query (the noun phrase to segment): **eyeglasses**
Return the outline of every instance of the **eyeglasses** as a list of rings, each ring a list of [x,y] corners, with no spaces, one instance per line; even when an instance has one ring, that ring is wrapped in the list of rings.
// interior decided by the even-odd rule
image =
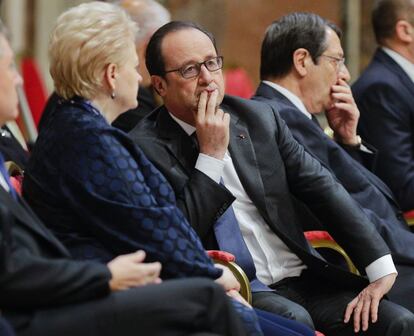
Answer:
[[[172,72],[179,72],[183,78],[188,79],[194,78],[198,76],[201,70],[201,66],[204,65],[207,69],[208,71],[213,72],[218,70],[222,68],[223,64],[223,56],[219,56],[212,58],[200,63],[189,64],[177,69],[165,71],[164,74],[166,74]]]
[[[321,56],[325,57],[333,61],[335,64],[335,65],[338,72],[345,64],[345,57],[337,57],[329,55],[322,54]]]

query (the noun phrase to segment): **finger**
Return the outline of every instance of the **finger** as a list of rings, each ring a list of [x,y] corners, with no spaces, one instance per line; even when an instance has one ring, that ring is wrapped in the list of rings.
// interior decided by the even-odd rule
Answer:
[[[356,299],[358,298],[354,298],[350,303],[348,303],[345,313],[344,318],[344,323],[348,323],[353,312],[356,306],[358,300]]]
[[[216,112],[216,107],[217,107],[216,103],[217,103],[218,90],[216,89],[210,94],[208,99],[206,111],[206,119],[210,119],[215,116]]]
[[[377,322],[378,318],[378,308],[380,301],[381,300],[377,297],[373,297],[371,303],[371,307],[370,311],[371,315],[371,322],[373,323]]]
[[[230,124],[230,114],[228,113],[223,113],[223,120],[226,126]]]
[[[364,300],[363,303],[361,314],[362,330],[365,331],[368,329],[369,323],[370,312],[371,300],[372,299],[368,298]]]
[[[341,110],[343,112],[341,113],[345,112],[343,111],[348,112],[349,116],[352,116],[356,114],[355,107],[352,105],[348,103],[344,102],[336,102],[334,105],[334,106],[337,110]],[[345,116],[343,114],[342,113],[341,117]]]
[[[359,332],[361,324],[361,314],[363,305],[363,301],[359,298],[358,302],[353,312],[354,331],[357,332]]]
[[[207,97],[208,95],[206,91],[202,91],[200,95],[199,100],[196,118],[195,119],[200,121],[204,120],[206,111],[207,101]]]
[[[143,262],[146,256],[146,253],[142,250],[140,250],[133,253],[126,255],[132,262],[140,263]]]
[[[334,93],[332,93],[332,98],[333,96],[334,100],[341,101],[341,102],[354,103],[354,100],[351,94],[350,93],[336,92]]]

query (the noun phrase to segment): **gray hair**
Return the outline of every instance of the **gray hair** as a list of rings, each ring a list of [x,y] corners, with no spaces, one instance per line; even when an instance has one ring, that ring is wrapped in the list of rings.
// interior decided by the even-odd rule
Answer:
[[[152,0],[120,0],[115,2],[121,7],[130,15],[131,19],[135,21],[140,28],[138,33],[136,36],[136,44],[139,44],[147,40],[152,33],[159,28],[165,24],[171,21],[171,17],[169,11],[163,6],[159,2]]]

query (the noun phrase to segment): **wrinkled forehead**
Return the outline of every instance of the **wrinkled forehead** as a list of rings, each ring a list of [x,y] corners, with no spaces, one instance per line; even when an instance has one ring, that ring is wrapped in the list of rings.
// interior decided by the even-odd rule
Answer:
[[[209,37],[205,33],[194,28],[185,29],[171,32],[164,37],[161,45],[161,49],[165,65],[168,66],[179,66],[191,62],[201,62],[209,58],[217,56],[215,48]]]

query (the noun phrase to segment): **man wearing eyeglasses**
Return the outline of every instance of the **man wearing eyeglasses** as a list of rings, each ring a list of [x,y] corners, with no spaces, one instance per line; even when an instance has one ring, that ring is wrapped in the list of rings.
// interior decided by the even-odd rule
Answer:
[[[248,267],[249,278],[256,287],[256,280],[262,284],[275,289],[274,298],[283,297],[281,304],[299,306],[310,315],[317,329],[329,335],[350,335],[365,329],[365,335],[411,335],[414,331],[414,315],[404,308],[382,299],[395,282],[396,273],[388,248],[371,223],[345,190],[322,165],[306,152],[294,139],[277,112],[268,104],[224,95],[224,85],[220,59],[212,35],[194,24],[182,22],[170,22],[156,31],[149,42],[146,53],[146,65],[152,77],[152,84],[163,99],[164,105],[143,119],[130,134],[169,181],[176,194],[179,205],[201,238],[206,248],[220,248],[235,253],[237,261]],[[322,259],[307,243],[302,230],[302,221],[297,211],[297,199],[302,200],[327,227],[333,235],[351,254],[361,271],[366,271],[369,279],[357,276],[338,268]],[[253,295],[253,305],[257,304],[254,296],[268,290],[257,288]],[[232,202],[231,210],[223,211]],[[248,255],[254,265],[250,268]],[[236,222],[237,226],[225,230]]]
[[[403,210],[406,211],[414,209],[414,106],[413,102],[414,94],[414,2],[410,0],[376,0],[373,6],[371,17],[372,24],[378,47],[369,65],[352,87],[356,102],[361,112],[361,116],[358,128],[361,134],[373,145],[378,149],[378,158],[374,171],[394,192]]]
[[[347,82],[350,78],[349,73],[343,62],[343,51],[339,40],[341,33],[339,28],[314,14],[304,13],[292,13],[276,21],[268,28],[262,44],[261,57],[261,82],[253,99],[265,102],[277,108],[296,140],[300,143],[326,167],[331,171],[360,206],[373,223],[391,250],[399,275],[388,297],[414,312],[414,303],[406,294],[414,291],[414,237],[403,217],[397,202],[390,189],[379,179],[360,164],[366,162],[376,155],[367,151],[366,147],[362,145],[356,131],[359,113]],[[329,123],[334,131],[336,142],[324,133],[313,114],[325,111]],[[321,224],[311,222],[310,215],[307,224],[312,228]]]

